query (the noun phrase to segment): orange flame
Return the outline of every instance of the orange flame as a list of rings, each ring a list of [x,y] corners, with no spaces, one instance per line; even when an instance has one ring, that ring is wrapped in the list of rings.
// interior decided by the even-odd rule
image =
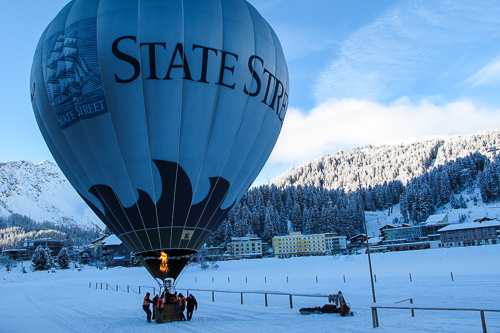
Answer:
[[[162,252],[160,258],[162,262],[160,266],[160,271],[165,272],[165,273],[168,272],[168,267],[167,260],[168,262],[168,257],[166,253]]]

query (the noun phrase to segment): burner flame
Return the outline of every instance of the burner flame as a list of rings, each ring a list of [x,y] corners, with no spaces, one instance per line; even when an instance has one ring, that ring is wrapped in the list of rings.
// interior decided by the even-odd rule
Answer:
[[[160,267],[160,271],[167,273],[168,271],[168,266],[167,261],[168,263],[168,257],[166,253],[162,252],[160,258],[162,263],[161,263]]]

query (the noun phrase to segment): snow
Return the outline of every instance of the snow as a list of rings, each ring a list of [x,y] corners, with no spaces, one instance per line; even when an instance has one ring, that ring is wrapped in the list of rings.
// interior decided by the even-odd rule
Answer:
[[[500,222],[496,221],[483,221],[485,222],[477,223],[479,222],[466,223],[452,224],[447,226],[440,229],[439,228],[439,232],[449,231],[456,230],[472,229],[477,228],[496,227],[500,227]]]
[[[104,225],[82,199],[78,193],[72,186],[55,163],[46,160],[39,164],[34,164],[29,161],[0,162],[0,217],[7,217],[13,213],[25,215],[38,222],[48,221],[55,223],[73,223],[85,227],[92,228],[96,225],[104,229]]]
[[[115,235],[113,234],[109,236],[102,240],[102,244],[104,244],[108,246],[117,245],[121,245],[122,243],[122,241]]]
[[[378,310],[380,328],[373,330],[371,316],[372,297],[367,255],[308,257],[284,259],[273,258],[218,262],[219,268],[202,270],[199,265],[188,266],[178,279],[177,290],[183,293],[193,293],[200,304],[191,322],[173,322],[160,325],[146,322],[146,316],[141,307],[145,291],[157,285],[144,268],[114,268],[101,270],[88,266],[81,270],[57,270],[55,274],[45,271],[22,274],[20,265],[8,274],[3,268],[0,272],[0,332],[142,332],[264,332],[410,332],[482,332],[479,312],[415,310],[415,317],[411,316],[410,310]],[[398,302],[412,298],[416,307],[434,307],[500,309],[500,267],[499,262],[500,244],[474,247],[430,249],[426,250],[371,254],[373,272],[376,277],[375,290],[378,305],[409,306],[409,301]],[[268,295],[268,308],[264,303],[264,294],[244,294],[244,305],[240,304],[240,294],[215,292],[215,303],[210,291],[199,291],[195,289],[231,291],[276,292],[298,294],[333,294],[341,290],[355,313],[354,317],[341,317],[336,314],[300,315],[298,310],[302,307],[322,306],[328,302],[326,297],[293,297],[293,309],[290,308],[288,295]],[[488,332],[500,332],[500,313],[485,312]],[[128,285],[133,289],[129,293],[124,292]],[[142,285],[142,295],[135,294]]]

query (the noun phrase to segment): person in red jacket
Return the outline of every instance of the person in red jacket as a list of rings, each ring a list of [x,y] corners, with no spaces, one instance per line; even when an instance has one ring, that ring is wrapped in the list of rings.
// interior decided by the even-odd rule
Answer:
[[[158,320],[161,324],[163,321],[163,316],[164,302],[162,297],[160,297],[159,296],[157,306],[158,316]]]
[[[186,300],[182,293],[179,293],[178,298],[178,303],[180,314],[180,320],[182,321],[186,321],[185,314],[184,316],[184,311],[186,307]]]
[[[143,310],[146,312],[147,316],[147,322],[151,322],[151,316],[152,314],[150,308],[150,304],[154,302],[148,297],[150,297],[150,293],[148,291],[145,297],[144,296],[143,305]]]

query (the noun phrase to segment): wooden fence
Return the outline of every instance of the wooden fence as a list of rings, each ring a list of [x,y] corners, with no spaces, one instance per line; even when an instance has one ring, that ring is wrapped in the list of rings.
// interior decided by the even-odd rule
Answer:
[[[480,312],[480,317],[482,325],[483,333],[487,333],[486,322],[484,312],[500,312],[500,310],[488,309],[482,309],[460,308],[443,308],[425,307],[403,306],[372,306],[372,316],[373,328],[379,327],[378,316],[377,309],[403,309],[410,310],[412,317],[415,317],[415,310],[432,311],[475,311]]]

